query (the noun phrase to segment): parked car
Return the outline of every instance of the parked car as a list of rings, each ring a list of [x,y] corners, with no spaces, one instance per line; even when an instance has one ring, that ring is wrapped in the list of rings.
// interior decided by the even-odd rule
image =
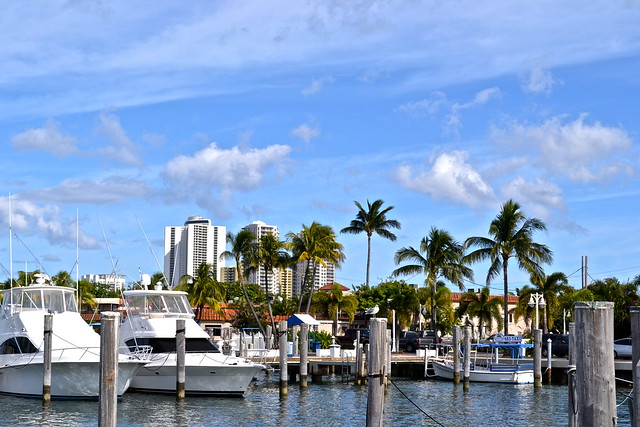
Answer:
[[[408,352],[413,352],[419,348],[419,336],[418,332],[412,331],[401,331],[399,337],[399,341],[398,345],[399,349]]]
[[[369,344],[369,339],[370,333],[369,329],[361,328],[347,328],[343,336],[336,336],[336,340],[342,347],[347,348],[353,348],[353,344],[357,337],[357,332],[360,331],[360,342],[363,344]]]
[[[543,334],[542,337],[541,348],[542,356],[547,357],[548,353],[548,349],[547,344],[549,339],[551,339],[552,350],[552,355],[560,357],[568,356],[569,348],[569,335],[565,334]]]
[[[614,358],[632,358],[632,338],[624,338],[622,339],[614,340]]]

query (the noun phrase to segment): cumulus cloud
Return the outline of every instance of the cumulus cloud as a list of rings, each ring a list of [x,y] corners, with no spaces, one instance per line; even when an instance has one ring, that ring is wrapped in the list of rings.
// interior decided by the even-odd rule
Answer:
[[[75,138],[64,134],[60,131],[58,123],[50,118],[42,128],[30,129],[20,134],[14,136],[12,139],[13,148],[19,151],[41,151],[46,152],[56,157],[63,158],[72,155],[76,155],[80,153],[76,146],[77,142]]]
[[[36,235],[45,239],[52,244],[76,244],[76,235],[80,249],[94,249],[98,247],[97,239],[82,232],[76,233],[76,217],[63,218],[61,209],[55,205],[40,205],[18,197],[12,197],[10,202],[8,197],[0,197],[0,223],[9,224],[9,210],[11,210],[11,226],[13,231],[22,235]]]
[[[516,200],[527,208],[527,212],[532,216],[547,220],[553,216],[553,212],[557,210],[563,211],[566,207],[563,201],[562,189],[555,184],[540,178],[530,181],[522,177],[518,177],[502,186],[501,191],[505,198]]]
[[[552,118],[539,125],[534,125],[515,123],[505,130],[494,129],[492,135],[495,140],[521,152],[529,152],[534,157],[536,166],[542,168],[552,174],[565,177],[571,180],[585,183],[608,180],[621,175],[632,175],[633,169],[625,159],[626,153],[632,146],[632,140],[624,129],[604,126],[599,122],[586,123],[586,116],[582,115],[576,120],[566,123],[559,117]]]
[[[155,190],[150,185],[143,181],[117,176],[112,176],[99,180],[78,180],[72,179],[66,180],[54,187],[25,191],[22,196],[29,199],[42,201],[75,205],[80,204],[90,204],[105,205],[118,203],[124,200],[137,199],[145,199],[155,194]]]
[[[111,145],[99,149],[98,152],[106,158],[137,167],[143,166],[143,162],[139,157],[140,148],[134,142],[130,140],[122,126],[119,119],[115,114],[103,112],[99,116],[99,122],[97,128],[97,132],[103,136]]]
[[[448,153],[442,153],[433,161],[429,171],[415,172],[410,165],[401,165],[395,172],[395,179],[404,187],[420,193],[427,194],[436,199],[447,199],[476,208],[495,205],[496,199],[492,189],[473,166],[467,162],[468,154],[462,151],[455,151]]]
[[[472,100],[462,103],[454,102],[448,99],[445,93],[437,91],[432,94],[430,98],[418,101],[405,103],[399,106],[396,110],[417,118],[426,116],[435,117],[441,112],[444,113],[445,133],[455,133],[462,124],[461,119],[462,112],[485,104],[492,100],[501,96],[500,88],[492,87],[477,92]]]
[[[313,80],[309,86],[302,90],[302,94],[306,96],[307,95],[312,95],[317,93],[321,91],[325,83],[333,83],[334,81],[333,77],[328,76],[326,77],[318,78]]]
[[[303,139],[305,142],[309,142],[310,140],[319,136],[320,134],[320,129],[316,127],[313,127],[305,123],[292,130],[292,134]]]
[[[554,86],[560,83],[552,75],[550,71],[546,70],[542,64],[538,64],[532,68],[522,80],[522,90],[529,93],[540,93],[548,95],[552,92]]]
[[[258,188],[262,185],[272,169],[276,168],[276,175],[284,173],[284,165],[291,150],[290,146],[280,145],[272,145],[263,149],[234,147],[230,149],[222,149],[212,142],[209,146],[191,156],[182,155],[175,158],[166,165],[163,176],[167,183],[180,188],[180,193],[194,198],[199,205],[213,209],[220,214],[227,215],[226,206],[230,201],[233,192],[238,191],[248,192]]]

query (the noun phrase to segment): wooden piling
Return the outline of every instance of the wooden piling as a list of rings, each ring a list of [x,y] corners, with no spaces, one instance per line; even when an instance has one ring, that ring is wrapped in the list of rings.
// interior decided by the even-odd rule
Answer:
[[[287,327],[287,321],[278,321],[279,343],[279,368],[280,372],[279,387],[281,397],[286,396],[288,392],[288,377],[287,360],[288,354]]]
[[[613,313],[614,303],[610,302],[595,301],[593,302],[575,302],[574,307],[574,314],[576,337],[576,365],[577,425],[583,427],[613,425],[617,425],[617,420],[615,386],[615,372],[613,348]]]
[[[575,326],[572,321],[569,325],[569,340],[568,363],[568,377],[567,381],[568,387],[568,427],[578,427],[576,413],[577,415],[577,403],[575,377],[575,369],[576,357],[575,350],[576,346],[575,335]]]
[[[265,349],[272,349],[274,348],[273,337],[273,332],[271,324],[266,326]]]
[[[356,360],[355,385],[363,385],[364,371],[363,348],[362,349],[360,333],[359,329],[356,333],[356,340],[355,344],[356,356]]]
[[[387,374],[384,376],[383,380],[385,387],[386,392],[388,384],[388,379],[391,373],[391,361],[392,337],[391,330],[387,329],[386,332],[386,349],[385,356],[386,366],[385,370]]]
[[[465,391],[469,391],[470,383],[470,372],[471,366],[470,362],[471,348],[471,326],[464,326],[464,366],[463,389]]]
[[[53,313],[46,313],[44,316],[44,334],[43,377],[43,403],[46,404],[50,403],[51,399],[52,361],[52,333]]]
[[[534,388],[538,388],[542,386],[542,381],[541,358],[541,351],[542,329],[533,329],[534,347],[533,355],[534,375]]]
[[[461,365],[460,360],[460,326],[453,326],[453,347],[454,375],[453,380],[454,384],[459,384],[460,382]]]
[[[184,400],[186,395],[186,389],[185,391],[186,381],[185,361],[186,355],[185,323],[185,319],[177,319],[176,322],[176,399],[180,401]]]
[[[387,348],[386,329],[387,319],[374,318],[370,320],[370,351],[368,361],[368,393],[367,404],[366,427],[382,427],[384,399],[384,378],[386,374],[386,360]]]
[[[292,332],[293,352],[293,356],[295,357],[299,356],[299,351],[298,347],[299,341],[298,333],[300,330],[300,326],[295,325],[297,326],[292,326]]]
[[[115,312],[101,312],[100,355],[99,405],[99,427],[115,427],[117,420],[117,401],[118,355],[118,331],[120,314]]]
[[[636,306],[630,307],[632,347],[632,363],[633,395],[632,408],[631,412],[632,418],[632,425],[638,425],[640,422],[640,374],[638,364],[640,360],[640,307]]]
[[[305,324],[301,324],[300,327],[300,388],[306,388],[308,384],[307,382],[308,370],[308,331],[309,325]]]
[[[545,372],[546,380],[546,384],[551,384],[552,380],[552,342],[550,338],[549,339],[548,337],[547,342],[545,342],[541,344],[546,345],[547,349],[547,368]]]

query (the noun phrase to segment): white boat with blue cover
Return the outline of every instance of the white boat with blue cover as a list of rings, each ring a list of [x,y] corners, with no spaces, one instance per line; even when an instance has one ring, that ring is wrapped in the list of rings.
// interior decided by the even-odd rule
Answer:
[[[2,290],[2,303],[0,313],[0,393],[24,396],[37,397],[43,395],[44,341],[44,317],[46,313],[52,313],[51,394],[52,399],[70,398],[75,399],[96,399],[99,395],[100,363],[100,337],[82,318],[78,310],[74,288],[45,284],[46,280],[42,274],[38,279],[38,283],[28,286]],[[121,354],[118,361],[117,394],[121,395],[127,390],[134,375],[147,361],[130,354]]]
[[[174,393],[176,389],[176,320],[181,319],[185,320],[185,338],[186,344],[185,367],[185,393],[193,395],[210,395],[243,396],[252,380],[265,367],[247,359],[222,354],[206,332],[195,322],[194,315],[185,292],[166,290],[132,290],[123,292],[127,316],[121,326],[120,336],[123,344],[134,350],[140,346],[151,346],[151,361],[138,372],[131,385],[132,390],[160,393]]]

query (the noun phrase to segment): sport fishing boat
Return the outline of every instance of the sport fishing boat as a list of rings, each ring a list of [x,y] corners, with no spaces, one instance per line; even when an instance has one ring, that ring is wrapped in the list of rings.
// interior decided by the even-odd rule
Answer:
[[[100,369],[100,336],[82,318],[78,310],[74,288],[46,284],[47,276],[39,273],[35,284],[3,290],[0,314],[0,393],[35,397],[43,395],[44,348],[44,321],[46,313],[52,313],[51,366],[51,398],[96,399],[99,395]],[[148,361],[143,356],[131,354],[119,354],[117,376],[117,392],[119,396],[125,392],[137,371]]]
[[[188,301],[186,291],[157,290],[131,290],[123,292],[125,306],[127,315],[121,326],[120,334],[121,340],[134,353],[139,346],[148,346],[152,348],[150,362],[140,370],[132,381],[131,389],[146,392],[167,393],[176,392],[176,321],[183,318],[185,322],[185,393],[193,395],[208,395],[243,396],[255,375],[265,367],[243,358],[224,355],[212,341],[209,336],[194,320],[194,314]]]

